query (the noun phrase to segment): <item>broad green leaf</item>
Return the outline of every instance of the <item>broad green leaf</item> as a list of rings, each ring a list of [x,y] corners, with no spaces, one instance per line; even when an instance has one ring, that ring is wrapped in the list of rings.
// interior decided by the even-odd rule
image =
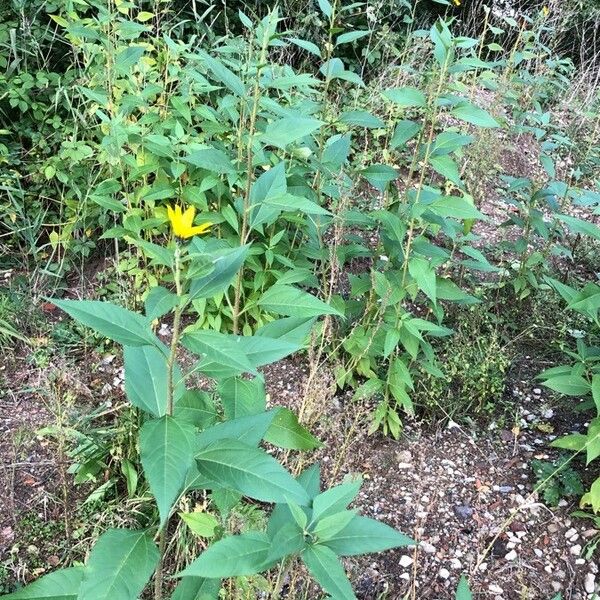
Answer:
[[[257,304],[267,310],[280,314],[292,317],[308,318],[328,314],[342,316],[337,310],[303,290],[287,285],[274,285],[265,292]]]
[[[117,72],[124,74],[128,73],[130,68],[137,64],[137,63],[144,53],[145,49],[143,46],[129,46],[117,54],[114,66]]]
[[[167,403],[168,373],[167,360],[163,353],[151,346],[125,346],[123,352],[125,376],[125,391],[128,399],[131,404],[148,412],[157,417],[166,415]],[[185,391],[183,383],[183,377],[179,368],[175,365],[174,372],[174,387],[173,395],[175,403],[182,396]]]
[[[600,416],[600,374],[595,374],[592,378],[592,382],[591,386],[593,399],[596,406],[598,416]]]
[[[277,530],[272,539],[267,561],[268,565],[279,561],[285,557],[299,553],[305,548],[306,544],[303,530],[299,528],[296,523],[288,522]]]
[[[331,596],[332,600],[356,600],[355,594],[342,566],[337,557],[332,550],[322,545],[311,545],[304,550],[302,554],[302,559],[311,574],[326,592]]]
[[[442,155],[438,156],[431,156],[429,160],[431,167],[439,174],[456,185],[461,185],[461,179],[457,163],[448,155]]]
[[[432,267],[430,262],[426,259],[418,256],[413,256],[408,262],[409,272],[412,278],[416,281],[418,288],[426,294],[435,305],[437,299],[436,290],[436,276],[435,271]]]
[[[220,579],[213,579],[191,576],[193,577],[183,577],[171,597],[171,600],[218,600],[221,583]]]
[[[174,415],[178,421],[182,421],[190,423],[196,427],[204,429],[214,424],[217,419],[217,411],[213,401],[209,394],[201,390],[186,390],[176,402],[174,408]]]
[[[262,137],[263,143],[284,149],[289,145],[302,139],[318,130],[325,122],[313,118],[297,116],[298,117],[285,117],[268,124]]]
[[[274,320],[262,326],[256,330],[255,336],[262,337],[264,336],[273,339],[283,339],[297,345],[302,348],[306,343],[316,319],[315,317],[304,318],[302,317],[286,317],[286,318]]]
[[[236,490],[249,497],[266,502],[285,502],[287,497],[302,505],[307,505],[309,501],[308,495],[304,489],[275,459],[262,450],[234,440],[218,441],[203,449],[196,456],[197,465],[200,473],[223,487]]]
[[[481,127],[492,128],[500,126],[498,122],[485,110],[466,102],[454,107],[451,112],[457,118],[471,124]]]
[[[330,0],[317,0],[320,9],[325,16],[329,18],[333,15],[332,14],[333,9],[329,1]]]
[[[297,417],[294,412],[286,408],[281,408],[273,420],[264,437],[265,441],[281,448],[301,450],[310,450],[315,449],[321,446],[321,442],[299,423]]]
[[[151,330],[148,322],[143,316],[108,302],[83,300],[61,300],[51,299],[50,301],[82,324],[93,329],[100,334],[125,346],[141,346],[148,345],[160,347],[160,343]]]
[[[151,420],[144,423],[140,432],[140,456],[145,475],[155,499],[159,510],[161,527],[167,521],[172,507],[183,486],[188,472],[193,463],[193,455],[195,447],[195,428],[190,424],[166,415],[158,419]]]
[[[212,514],[204,512],[199,512],[185,513],[179,512],[179,516],[186,524],[193,533],[201,537],[213,537],[216,528],[219,524],[218,519]]]
[[[346,527],[332,538],[326,542],[327,546],[340,556],[350,556],[362,554],[380,552],[388,549],[416,544],[414,540],[383,523],[363,516],[356,516]]]
[[[152,321],[161,317],[175,308],[179,302],[180,298],[175,294],[161,286],[154,286],[149,292],[145,300],[145,313],[147,318]]]
[[[342,44],[354,42],[355,41],[370,34],[372,32],[369,30],[359,30],[355,31],[349,32],[339,35],[336,39],[335,45],[338,46]]]
[[[265,223],[268,223],[275,219],[282,209],[274,206],[265,206],[266,202],[282,197],[287,193],[287,184],[284,161],[281,161],[275,166],[262,173],[252,185],[250,192],[249,204],[251,209],[249,222],[251,227],[255,228]]]
[[[224,378],[238,375],[242,373],[251,373],[256,374],[256,370],[244,352],[242,346],[236,343],[232,336],[209,330],[199,330],[183,334],[182,345],[193,353],[203,357],[196,368],[210,377],[219,378]]]
[[[582,396],[588,394],[591,389],[590,383],[579,375],[572,374],[552,377],[542,382],[543,385],[559,393],[572,396]]]
[[[315,55],[321,59],[321,53],[319,47],[315,44],[311,42],[302,39],[296,38],[287,38],[287,40],[299,47]]]
[[[265,200],[265,204],[268,208],[277,209],[277,211],[294,212],[300,212],[309,215],[318,215],[327,216],[332,214],[329,211],[319,205],[315,202],[300,196],[297,196],[287,193],[281,196]]]
[[[263,335],[259,336],[232,336],[254,367],[259,367],[276,362],[300,349],[302,345],[285,339],[276,339],[267,337]]]
[[[276,408],[271,410],[258,413],[253,415],[243,416],[217,424],[201,432],[196,439],[196,449],[204,448],[217,441],[230,440],[242,442],[251,446],[257,446],[264,436],[275,416],[280,409]]]
[[[73,567],[55,571],[38,579],[25,587],[10,594],[4,595],[1,597],[7,600],[77,600],[80,587],[84,572],[84,567]]]
[[[569,450],[577,452],[585,448],[587,441],[587,436],[582,434],[577,433],[565,436],[551,442],[550,446]]]
[[[267,535],[261,532],[248,532],[240,535],[229,536],[211,545],[195,560],[178,575],[182,577],[225,578],[252,575],[260,572],[267,558],[271,542]]]
[[[412,87],[404,87],[402,88],[392,88],[384,91],[383,94],[388,100],[401,107],[418,107],[423,108],[427,106],[427,100],[424,94],[416,88]]]
[[[341,114],[339,121],[342,123],[368,128],[380,128],[385,127],[385,123],[380,119],[369,112],[365,111],[348,111]]]
[[[357,510],[345,510],[323,518],[318,521],[312,532],[319,542],[325,542],[333,537],[347,526],[356,515]]]
[[[557,218],[566,224],[569,229],[572,233],[588,236],[600,240],[600,227],[594,223],[574,217],[558,213]]]
[[[398,178],[398,172],[393,167],[382,164],[372,164],[361,172],[362,176],[374,187],[381,192],[384,192],[387,187],[390,183]]]
[[[199,51],[198,54],[203,66],[209,69],[216,80],[220,81],[222,83],[232,92],[239,97],[244,97],[246,93],[246,89],[242,80],[219,60],[212,57],[203,51]]]
[[[235,248],[220,249],[214,259],[214,269],[207,275],[193,279],[190,288],[190,299],[207,298],[211,298],[218,294],[223,292],[228,288],[236,274],[241,268],[248,253],[250,245],[246,245]]]
[[[475,205],[465,198],[456,196],[445,196],[429,205],[429,209],[440,216],[458,219],[477,219],[486,220],[485,215],[478,210]]]
[[[400,120],[397,124],[390,142],[390,148],[394,149],[405,145],[406,142],[418,135],[421,129],[421,124],[410,120]]]
[[[591,421],[587,433],[587,440],[586,444],[587,454],[586,464],[589,465],[594,460],[600,456],[600,417],[597,417]]]
[[[592,505],[592,510],[596,513],[600,512],[600,477],[598,477],[591,486],[590,491],[585,494],[581,499],[580,504],[581,508],[587,505]]]
[[[98,540],[92,550],[85,568],[84,576],[77,600],[136,600],[148,582],[158,563],[159,557],[159,552],[150,534],[144,531],[137,531],[122,529],[108,529]]]
[[[225,415],[227,419],[235,419],[239,417],[248,416],[260,413],[264,411],[266,406],[266,394],[263,379],[259,377],[249,380],[238,377],[232,377],[219,382],[218,391],[222,402]]]
[[[347,482],[331,488],[315,496],[313,502],[313,521],[318,521],[329,516],[343,511],[357,495],[360,489],[362,481],[359,477],[355,481]]]
[[[220,174],[226,174],[235,173],[236,171],[230,159],[223,151],[213,148],[204,148],[195,151],[188,155],[180,159],[199,168]]]
[[[455,600],[472,600],[472,594],[469,588],[468,581],[463,574],[460,579],[456,594]]]

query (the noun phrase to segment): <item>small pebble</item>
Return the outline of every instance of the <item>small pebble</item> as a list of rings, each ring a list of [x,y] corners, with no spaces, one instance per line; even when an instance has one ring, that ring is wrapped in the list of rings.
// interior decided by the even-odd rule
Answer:
[[[438,576],[442,579],[448,579],[450,575],[450,572],[445,568],[441,568],[438,574]]]
[[[517,554],[515,550],[513,549],[505,555],[505,559],[509,561],[512,561],[516,559],[517,558]]]
[[[400,558],[399,562],[400,566],[405,568],[409,566],[413,563],[413,558],[409,557],[411,556],[404,555]]]

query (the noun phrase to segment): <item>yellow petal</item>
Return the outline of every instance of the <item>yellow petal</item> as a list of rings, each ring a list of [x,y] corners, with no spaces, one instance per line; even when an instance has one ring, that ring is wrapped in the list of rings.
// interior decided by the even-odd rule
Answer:
[[[192,227],[189,229],[188,234],[186,237],[191,237],[194,235],[201,235],[209,231],[210,227],[211,227],[212,223],[208,222],[210,223],[205,223],[201,225]]]
[[[194,206],[189,206],[183,214],[182,219],[182,224],[187,228],[192,227],[194,218],[195,218],[196,210]]]

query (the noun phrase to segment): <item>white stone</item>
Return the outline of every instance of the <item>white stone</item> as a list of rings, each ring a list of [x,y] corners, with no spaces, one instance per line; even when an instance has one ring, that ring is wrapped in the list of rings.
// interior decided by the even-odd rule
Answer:
[[[451,558],[450,564],[452,569],[460,569],[462,568],[462,564],[461,561],[455,558],[453,558],[452,560]]]
[[[503,589],[499,586],[495,584],[491,584],[488,586],[488,590],[493,594],[498,595],[503,594]]]
[[[409,557],[411,556],[404,555],[400,558],[399,562],[400,566],[405,568],[410,566],[413,562],[413,558]]]
[[[509,561],[512,561],[516,559],[517,558],[517,554],[515,550],[513,549],[505,555],[505,559]]]
[[[438,574],[438,576],[442,579],[448,579],[450,575],[450,572],[445,568],[441,568]]]
[[[570,553],[575,556],[579,556],[581,552],[582,548],[581,545],[578,544],[573,546],[570,549]]]
[[[587,573],[584,580],[584,588],[587,593],[592,594],[594,593],[595,589],[595,575],[592,573]]]
[[[543,557],[543,553],[540,549],[536,548],[534,550],[534,554],[538,557]]]
[[[420,547],[425,553],[432,554],[436,552],[436,550],[435,546],[429,543],[425,542],[421,542]]]
[[[565,532],[565,536],[567,539],[571,539],[573,536],[577,535],[577,532],[575,528],[570,528]]]

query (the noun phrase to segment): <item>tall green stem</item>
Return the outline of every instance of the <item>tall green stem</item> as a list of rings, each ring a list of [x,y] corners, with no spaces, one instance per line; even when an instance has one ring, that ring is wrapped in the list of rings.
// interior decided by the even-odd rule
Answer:
[[[169,417],[173,415],[173,391],[175,386],[174,377],[174,367],[176,359],[176,355],[180,334],[182,307],[180,302],[175,309],[174,313],[173,330],[170,346],[170,351],[167,361],[167,402],[166,413]],[[162,600],[163,576],[163,571],[166,546],[166,534],[169,520],[167,520],[159,534],[159,562],[155,572],[154,589],[154,600]],[[181,299],[182,295],[181,272],[181,249],[179,243],[177,243],[174,255],[174,277],[177,296]]]

